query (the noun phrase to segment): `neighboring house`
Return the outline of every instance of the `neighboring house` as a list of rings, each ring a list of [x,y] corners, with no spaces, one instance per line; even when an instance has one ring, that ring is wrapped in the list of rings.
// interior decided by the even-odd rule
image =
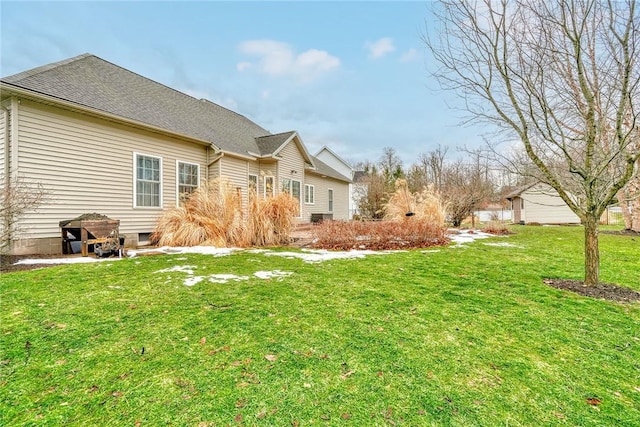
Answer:
[[[300,222],[309,222],[312,214],[327,214],[336,219],[347,219],[349,215],[349,184],[351,179],[310,154],[297,131],[273,134],[243,116],[204,99],[200,100],[139,75],[90,54],[86,54],[0,79],[0,146],[0,174],[42,184],[47,194],[46,200],[37,210],[24,218],[25,234],[12,246],[10,254],[61,253],[61,232],[58,222],[95,212],[120,221],[120,233],[125,235],[128,247],[147,242],[157,220],[164,210],[175,206],[183,195],[192,191],[203,181],[223,176],[231,180],[246,204],[252,188],[263,198],[286,190],[300,200]]]
[[[356,203],[354,199],[353,183],[355,171],[349,163],[344,160],[328,147],[324,146],[314,157],[320,160],[333,169],[341,174],[342,176],[347,177],[352,181],[349,185],[349,219],[353,218],[354,213],[356,213]]]
[[[352,195],[351,202],[353,206],[353,216],[360,216],[361,214],[359,208],[361,199],[366,198],[368,191],[369,187],[368,176],[367,172],[363,171],[354,171],[351,187],[352,189]]]
[[[551,186],[542,183],[538,183],[519,188],[507,195],[506,199],[511,202],[512,216],[513,223],[568,224],[575,224],[580,223],[579,217],[572,211]]]

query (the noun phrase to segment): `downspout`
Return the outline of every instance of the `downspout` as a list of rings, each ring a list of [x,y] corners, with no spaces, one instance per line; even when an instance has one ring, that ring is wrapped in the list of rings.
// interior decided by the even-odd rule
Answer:
[[[2,189],[5,202],[8,203],[11,197],[13,183],[12,182],[13,174],[12,167],[15,149],[11,150],[14,131],[13,114],[11,114],[11,110],[4,105],[0,103],[0,107],[3,111],[4,129],[3,142],[4,156],[2,168],[2,172],[4,183],[4,188]],[[3,206],[2,224],[4,231],[2,236],[8,239],[6,250],[11,254],[13,247],[13,234],[11,230],[11,212],[7,206]],[[12,99],[12,107],[13,105],[13,98]],[[6,242],[0,242],[3,244]]]
[[[2,167],[3,175],[7,180],[10,172],[10,137],[9,130],[10,110],[6,107],[0,103],[0,107],[3,112],[4,133],[4,137],[3,141],[4,145],[3,149],[5,154],[3,163]],[[9,187],[9,183],[8,179],[5,185]]]

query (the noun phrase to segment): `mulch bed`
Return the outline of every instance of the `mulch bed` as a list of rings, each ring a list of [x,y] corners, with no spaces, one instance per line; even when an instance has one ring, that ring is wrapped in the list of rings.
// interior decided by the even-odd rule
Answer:
[[[15,263],[22,259],[32,259],[43,258],[48,259],[58,257],[62,257],[61,255],[55,256],[57,255],[0,255],[0,274],[5,273],[20,271],[34,270],[35,269],[54,266],[54,264],[20,264],[16,265]]]
[[[601,283],[595,286],[584,286],[582,281],[565,279],[545,279],[544,283],[552,287],[573,292],[588,297],[626,303],[633,302],[640,302],[640,292],[627,288],[611,284]]]
[[[636,237],[640,237],[640,232],[628,229],[625,229],[621,230],[601,230],[600,233],[603,234],[621,235],[626,236]]]

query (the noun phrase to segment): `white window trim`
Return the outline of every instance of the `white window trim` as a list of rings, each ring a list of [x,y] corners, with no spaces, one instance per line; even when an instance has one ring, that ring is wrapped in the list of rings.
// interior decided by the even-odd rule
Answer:
[[[196,163],[179,160],[176,160],[175,172],[176,178],[176,207],[179,203],[180,199],[180,193],[179,191],[180,185],[179,178],[180,180],[179,167],[180,164],[192,165],[197,167],[197,183],[196,188],[200,187],[200,164]]]
[[[315,185],[305,184],[304,185],[304,204],[307,205],[315,205]],[[313,192],[313,200],[310,200],[308,203],[307,200],[308,188],[312,188],[313,189],[312,194]]]
[[[257,174],[254,174],[248,173],[247,182],[247,191],[249,191],[251,190],[250,185],[251,181],[251,177],[255,177],[255,181],[256,187],[255,189],[256,195],[259,191],[259,178]]]
[[[146,209],[159,210],[163,209],[163,160],[161,156],[152,155],[144,153],[137,152],[133,152],[133,156],[132,160],[133,166],[133,208],[140,209]],[[137,157],[140,156],[148,157],[152,158],[159,159],[159,172],[160,176],[159,187],[159,206],[138,206],[137,203]]]
[[[299,204],[298,209],[298,214],[297,218],[301,218],[302,216],[303,194],[303,184],[301,180],[291,179],[291,191],[290,193],[293,197],[293,183],[296,182],[299,184],[299,195],[298,200]]]
[[[335,193],[333,189],[332,188],[328,188],[327,194],[327,198],[328,206],[327,204],[328,213],[332,213],[334,212],[335,206],[331,206],[335,204]],[[331,194],[331,197],[329,197],[329,194]]]

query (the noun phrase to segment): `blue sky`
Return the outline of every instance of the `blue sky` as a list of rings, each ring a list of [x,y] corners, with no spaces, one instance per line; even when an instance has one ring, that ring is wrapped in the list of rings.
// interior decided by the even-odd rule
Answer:
[[[435,149],[439,145],[448,146],[452,156],[458,146],[479,146],[482,142],[483,127],[461,127],[463,113],[449,107],[461,104],[453,94],[440,91],[427,72],[433,62],[421,39],[430,18],[429,2],[301,2],[219,2],[2,2],[0,6],[1,26],[0,75],[5,76],[84,53],[90,53],[156,81],[199,98],[206,98],[242,114],[273,133],[297,130],[312,154],[326,144],[347,161],[378,160],[384,147],[394,147],[406,166],[414,162],[419,154]]]

